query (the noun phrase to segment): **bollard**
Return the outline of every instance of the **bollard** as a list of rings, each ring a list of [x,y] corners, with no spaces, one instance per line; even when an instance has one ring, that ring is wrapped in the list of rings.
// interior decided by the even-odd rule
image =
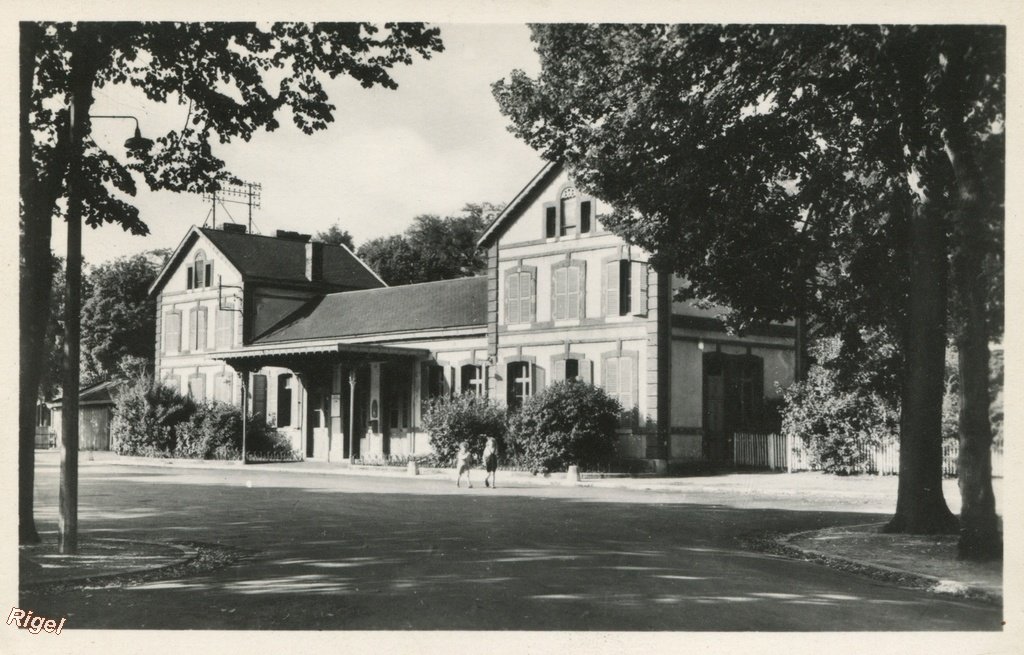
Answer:
[[[575,485],[580,481],[580,477],[577,465],[569,465],[566,475],[566,485]]]
[[[410,460],[407,465],[407,474],[414,476],[419,475],[419,471],[418,464],[415,460]]]

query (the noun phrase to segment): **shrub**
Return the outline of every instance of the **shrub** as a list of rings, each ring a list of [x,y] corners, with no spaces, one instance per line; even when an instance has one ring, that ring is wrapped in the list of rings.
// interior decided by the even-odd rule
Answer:
[[[111,432],[112,447],[115,452],[126,455],[170,456],[174,454],[177,446],[177,433],[179,424],[188,420],[195,410],[195,405],[191,400],[169,387],[153,381],[151,377],[140,375],[122,386],[116,395]]]
[[[786,408],[782,422],[782,433],[800,439],[810,452],[813,467],[827,472],[846,475],[863,471],[871,448],[882,443],[890,443],[898,440],[898,410],[879,395],[863,389],[845,390],[837,386],[835,373],[824,367],[816,365],[811,367],[806,381],[792,385],[785,393]]]
[[[453,466],[461,441],[468,442],[470,451],[480,458],[488,436],[498,441],[499,453],[505,453],[505,409],[487,398],[471,394],[462,394],[451,398],[443,397],[430,400],[426,403],[422,421],[424,427],[430,435],[430,443],[434,452],[432,462],[440,466]]]
[[[512,454],[531,470],[543,472],[563,470],[570,465],[589,467],[607,466],[614,460],[617,446],[617,432],[621,411],[619,403],[599,387],[573,380],[553,384],[524,402],[521,408],[509,416],[509,430]]]
[[[178,427],[178,456],[188,458],[226,460],[240,459],[242,447],[242,416],[240,408],[221,402],[210,402],[198,404],[195,413]],[[293,455],[290,444],[276,430],[267,427],[261,416],[257,417],[250,416],[246,426],[246,452],[263,458],[279,459]]]

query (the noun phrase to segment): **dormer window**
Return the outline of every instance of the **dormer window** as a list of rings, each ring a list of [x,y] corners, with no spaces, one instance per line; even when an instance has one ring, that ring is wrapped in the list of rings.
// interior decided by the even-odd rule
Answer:
[[[203,250],[198,250],[195,255],[192,265],[187,267],[186,271],[187,277],[187,289],[193,289],[204,288],[212,286],[213,275],[212,271],[213,267],[213,262],[207,258]]]
[[[595,203],[593,198],[581,195],[574,186],[565,186],[559,193],[557,202],[548,202],[543,204],[543,215],[544,237],[548,239],[592,233],[595,215]]]

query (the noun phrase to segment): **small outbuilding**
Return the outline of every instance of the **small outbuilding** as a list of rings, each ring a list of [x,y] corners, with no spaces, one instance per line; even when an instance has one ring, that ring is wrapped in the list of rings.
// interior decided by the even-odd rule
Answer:
[[[105,381],[81,388],[79,399],[79,450],[110,450],[111,427],[114,405],[113,393],[118,385],[112,381]],[[56,436],[56,442],[59,447],[62,431],[62,398],[58,397],[46,404],[51,411],[52,429]]]

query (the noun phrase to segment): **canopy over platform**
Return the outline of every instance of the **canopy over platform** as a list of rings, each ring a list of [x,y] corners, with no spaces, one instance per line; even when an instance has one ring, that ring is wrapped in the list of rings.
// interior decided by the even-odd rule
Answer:
[[[214,359],[223,361],[237,371],[254,371],[267,366],[273,366],[300,370],[323,367],[328,364],[345,363],[359,364],[376,361],[400,359],[420,359],[428,357],[430,353],[429,349],[373,344],[355,344],[337,342],[315,345],[293,345],[283,344],[252,347],[238,350],[213,352],[210,356]]]

